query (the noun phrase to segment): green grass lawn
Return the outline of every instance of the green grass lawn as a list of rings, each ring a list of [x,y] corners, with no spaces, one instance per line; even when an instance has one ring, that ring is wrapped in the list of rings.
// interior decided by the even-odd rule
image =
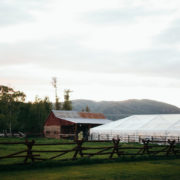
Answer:
[[[90,164],[62,166],[53,166],[46,167],[32,168],[28,169],[28,167],[22,170],[20,167],[19,171],[17,166],[15,171],[10,169],[5,171],[0,171],[0,178],[3,180],[39,180],[43,179],[50,180],[84,180],[89,179],[94,180],[98,179],[99,180],[107,180],[130,179],[139,179],[137,180],[146,179],[155,179],[160,180],[158,179],[164,180],[168,179],[171,180],[180,179],[180,160],[153,160],[149,161],[131,162],[120,162],[102,163]]]
[[[109,156],[96,156],[91,159],[84,159],[75,161],[71,161],[63,162],[58,160],[62,159],[60,158],[50,161],[38,162],[34,164],[20,165],[13,165],[13,163],[22,163],[24,158],[14,159],[0,159],[0,179],[4,180],[9,179],[15,179],[19,180],[24,179],[39,179],[37,180],[44,179],[56,179],[60,180],[73,179],[103,179],[107,180],[116,179],[174,179],[180,179],[180,159],[174,156],[167,157],[163,158],[159,158],[149,157],[147,155],[139,156],[135,158],[127,157],[122,157],[116,160],[103,160],[103,158],[107,158]],[[9,154],[26,149],[26,146],[21,144],[22,145],[0,145],[0,156],[8,155]],[[55,150],[72,149],[75,145],[54,145],[50,146],[35,146],[32,150]],[[61,140],[42,138],[35,138],[36,143],[46,143],[69,142],[73,142],[66,140]],[[98,143],[92,142],[94,143],[84,143],[83,146],[93,147],[97,147],[112,146],[112,142]],[[25,139],[11,138],[0,138],[0,142],[15,142],[25,141]],[[127,144],[121,144],[122,147],[142,147],[143,145],[135,143]],[[48,158],[59,153],[40,153],[41,157]],[[75,152],[69,153],[62,158],[66,158],[71,159],[74,153]],[[138,150],[128,150],[128,152],[132,153]],[[87,150],[90,152],[94,152],[99,150]],[[157,147],[158,149],[162,147]]]

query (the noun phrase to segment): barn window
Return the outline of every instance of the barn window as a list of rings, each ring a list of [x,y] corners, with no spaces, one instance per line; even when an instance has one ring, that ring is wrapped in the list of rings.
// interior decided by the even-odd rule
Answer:
[[[57,131],[54,131],[54,134],[57,134]]]
[[[50,134],[50,131],[46,131],[46,134]]]

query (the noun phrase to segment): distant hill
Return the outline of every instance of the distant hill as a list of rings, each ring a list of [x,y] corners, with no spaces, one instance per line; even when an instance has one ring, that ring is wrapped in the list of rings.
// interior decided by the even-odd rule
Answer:
[[[144,100],[139,100],[133,99],[122,101],[102,101],[98,102],[90,100],[85,100],[82,99],[78,100],[73,100],[72,102],[73,106],[73,110],[81,111],[81,110],[86,108],[87,105],[89,107],[91,112],[95,112],[104,113],[107,118],[110,119],[115,120],[129,116],[135,114],[175,114],[180,113],[180,108],[177,107],[169,104],[152,100],[142,99]]]

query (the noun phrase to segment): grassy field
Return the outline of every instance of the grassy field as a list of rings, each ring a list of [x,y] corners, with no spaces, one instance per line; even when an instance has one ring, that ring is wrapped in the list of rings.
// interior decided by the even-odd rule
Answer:
[[[120,162],[102,163],[90,164],[62,166],[58,167],[58,165],[54,166],[44,167],[38,167],[40,168],[34,167],[29,169],[28,166],[24,169],[16,167],[16,170],[8,169],[10,170],[0,171],[0,176],[2,180],[38,180],[42,179],[51,180],[84,180],[88,179],[93,180],[107,180],[130,179],[150,179],[163,180],[167,179],[172,180],[180,180],[180,160],[150,160],[152,161],[129,162]]]
[[[0,179],[4,180],[9,179],[15,179],[19,180],[24,179],[36,179],[58,179],[62,180],[71,179],[95,179],[108,180],[115,179],[113,180],[122,179],[180,179],[180,159],[176,159],[172,155],[171,157],[159,158],[153,159],[146,156],[140,157],[135,158],[137,159],[129,158],[122,158],[115,160],[102,160],[103,156],[97,156],[93,159],[85,159],[74,161],[62,162],[58,161],[59,159],[51,161],[35,163],[36,164],[18,165],[14,165],[11,163],[18,163],[23,162],[23,158],[17,159],[6,159],[0,160]],[[26,149],[25,145],[0,145],[0,156],[6,155],[12,153],[25,149]],[[67,149],[71,149],[76,145],[70,145],[56,146],[38,146],[33,149],[38,150],[52,150]],[[71,141],[63,141],[52,139],[39,138],[34,140],[38,143],[48,143],[67,142]],[[107,142],[105,143],[85,143],[84,146],[92,147],[99,146],[111,146],[113,143]],[[24,142],[24,139],[10,138],[0,138],[0,142],[9,142],[20,141]],[[143,147],[139,144],[123,144],[123,147],[129,146],[134,147]],[[70,153],[65,156],[65,158],[72,158],[73,153]],[[45,153],[43,157],[47,158],[53,155]]]

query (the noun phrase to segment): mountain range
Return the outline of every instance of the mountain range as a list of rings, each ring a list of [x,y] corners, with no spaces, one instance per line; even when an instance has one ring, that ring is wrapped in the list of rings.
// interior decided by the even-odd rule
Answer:
[[[79,99],[77,100],[73,100],[72,102],[73,110],[80,111],[82,111],[82,109],[86,109],[87,105],[90,110],[90,112],[99,113],[103,113],[108,119],[115,120],[127,117],[131,115],[140,114],[176,114],[180,113],[180,108],[176,107],[177,106],[172,105],[162,102],[152,100],[144,99],[141,100],[133,99],[122,101],[102,101],[98,102],[90,100]]]

